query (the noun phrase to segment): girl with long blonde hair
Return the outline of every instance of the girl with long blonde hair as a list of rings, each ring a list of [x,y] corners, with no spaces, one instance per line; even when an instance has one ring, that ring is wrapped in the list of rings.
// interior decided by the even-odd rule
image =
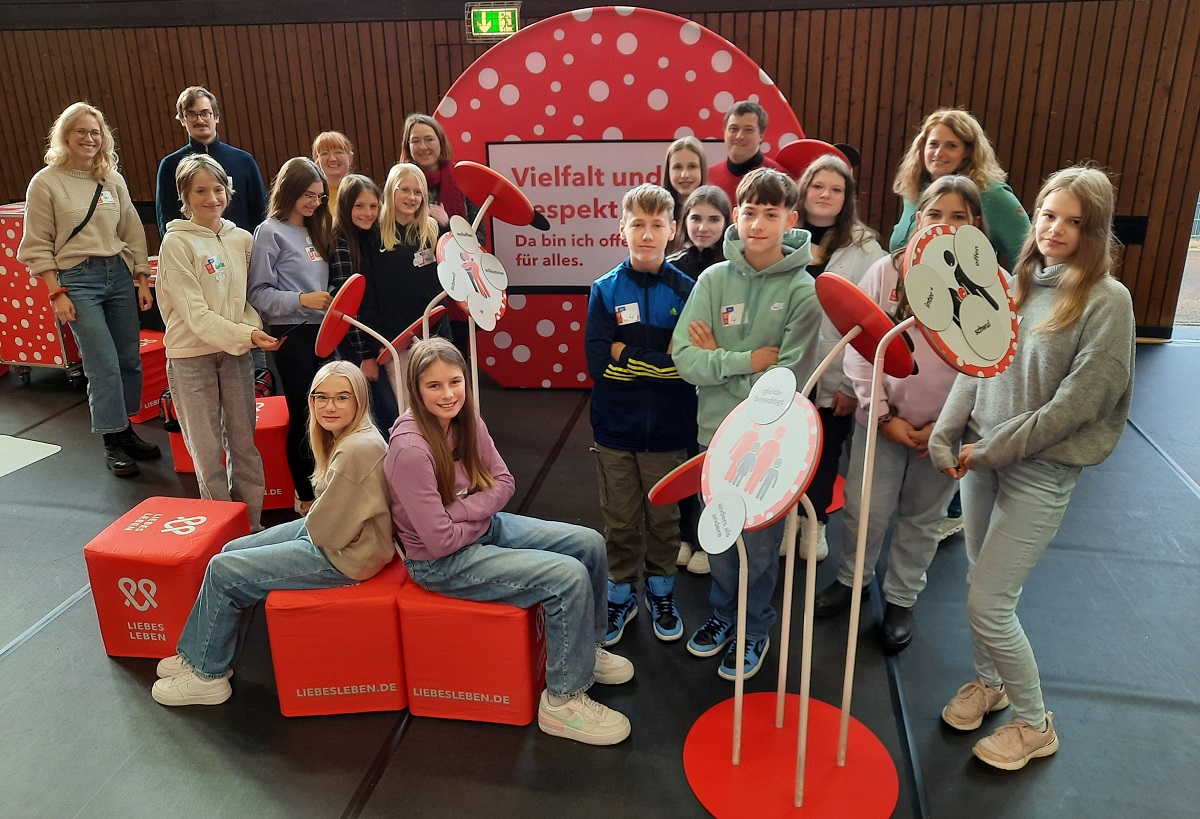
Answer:
[[[1107,175],[1094,167],[1070,167],[1050,176],[1036,199],[1033,228],[1017,261],[1016,282],[1020,336],[1012,366],[990,380],[958,376],[931,438],[929,452],[937,468],[961,482],[968,563],[967,613],[974,647],[974,680],[962,686],[941,713],[945,723],[962,731],[976,730],[988,715],[1011,704],[1015,718],[973,746],[976,758],[1005,771],[1023,768],[1031,759],[1053,755],[1059,746],[1052,715],[1045,707],[1037,662],[1016,611],[1026,580],[1057,532],[1083,467],[1102,463],[1118,444],[1128,416],[1133,388],[1135,324],[1130,293],[1111,273],[1115,260],[1112,226],[1116,192]]]
[[[139,438],[128,419],[142,407],[142,382],[138,312],[152,308],[146,237],[125,181],[117,169],[117,157],[112,133],[101,110],[83,101],[68,106],[56,120],[49,133],[44,168],[32,177],[26,195],[25,229],[16,258],[44,281],[55,317],[62,324],[69,325],[81,351],[93,431],[102,435],[108,470],[119,476],[133,476],[139,472],[137,461],[160,458],[160,448]]]
[[[430,215],[429,195],[424,174],[416,165],[401,162],[391,167],[383,187],[383,197],[379,219],[379,241],[365,248],[361,273],[366,277],[366,289],[359,316],[362,321],[388,339],[392,339],[422,316],[430,301],[443,291],[438,277],[435,250],[439,232],[438,222]],[[400,411],[396,397],[392,394],[389,377],[380,371],[377,360],[384,348],[375,341],[367,338],[368,353],[363,360],[369,375],[375,375],[373,394],[377,421],[384,430],[390,429]],[[444,320],[432,329],[439,334],[449,336],[448,322]],[[404,367],[403,360],[387,365]]]
[[[176,654],[161,661],[151,694],[162,705],[214,705],[226,701],[232,693],[229,681],[240,635],[255,605],[274,589],[310,589],[340,587],[369,579],[379,573],[395,556],[383,463],[387,446],[371,421],[368,383],[356,366],[337,360],[321,367],[312,380],[307,397],[307,415],[293,416],[292,423],[306,432],[316,463],[310,479],[318,496],[306,516],[232,541],[209,562],[198,598],[181,634]]]
[[[633,678],[633,664],[601,648],[607,627],[607,558],[603,536],[591,529],[502,512],[516,486],[482,419],[476,413],[465,361],[456,347],[444,338],[417,341],[408,358],[406,377],[410,406],[393,427],[385,469],[391,493],[392,521],[404,550],[409,575],[423,588],[461,599],[500,602],[524,608],[542,604],[546,619],[546,687],[538,707],[538,726],[547,733],[594,745],[611,745],[626,739],[631,729],[627,717],[592,700],[586,693],[593,683],[618,684]]]

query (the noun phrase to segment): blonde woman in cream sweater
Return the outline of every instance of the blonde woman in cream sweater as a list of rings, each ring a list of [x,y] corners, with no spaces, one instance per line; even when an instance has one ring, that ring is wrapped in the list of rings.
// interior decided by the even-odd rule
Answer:
[[[192,154],[180,162],[175,177],[184,219],[170,221],[161,247],[158,278],[159,306],[166,326],[167,375],[183,435],[194,462],[201,496],[206,499],[241,501],[247,505],[251,531],[259,532],[265,480],[262,459],[254,444],[255,402],[251,348],[274,350],[282,343],[263,331],[258,314],[247,300],[247,280],[253,237],[223,216],[233,191],[230,178],[218,162],[205,154]]]
[[[82,355],[93,431],[102,434],[108,468],[118,476],[133,476],[139,471],[136,461],[160,458],[159,447],[142,440],[132,429],[128,416],[140,409],[142,388],[138,310],[147,311],[154,303],[148,284],[149,271],[145,233],[120,172],[112,133],[100,110],[84,102],[74,103],[61,113],[50,130],[44,168],[33,177],[27,191],[25,230],[16,257],[45,282],[56,319],[71,329]]]

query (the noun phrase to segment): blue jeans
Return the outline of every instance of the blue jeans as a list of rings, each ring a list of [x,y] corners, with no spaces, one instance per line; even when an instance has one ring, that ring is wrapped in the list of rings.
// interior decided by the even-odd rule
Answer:
[[[266,598],[269,591],[276,589],[314,589],[346,586],[356,582],[331,564],[323,550],[313,544],[305,528],[303,518],[230,541],[209,563],[200,592],[178,643],[177,653],[204,677],[219,679],[232,664],[244,621],[248,620],[254,604]]]
[[[785,530],[786,516],[767,528],[743,533],[747,557],[748,578],[746,628],[748,642],[768,636],[777,616],[771,602],[779,572],[779,551]],[[711,579],[710,601],[715,615],[728,622],[735,623],[737,619],[738,553],[736,545],[719,554],[710,555]]]
[[[82,355],[93,433],[119,433],[130,425],[129,410],[139,411],[142,397],[142,368],[139,347],[139,322],[135,283],[125,261],[119,256],[107,257],[90,257],[78,265],[58,273],[59,284],[68,289],[68,296],[75,308],[76,318],[69,325]]]
[[[1016,612],[1024,582],[1058,530],[1081,469],[1035,460],[1023,460],[996,470],[975,467],[961,480],[968,573],[968,617],[971,626],[976,674],[992,688],[1004,684],[1016,716],[1035,726],[1041,725],[1046,715],[1036,660]]]
[[[527,609],[541,603],[546,614],[546,689],[557,695],[572,696],[587,690],[594,683],[595,651],[607,632],[607,560],[604,537],[591,529],[570,524],[546,521],[501,512],[493,516],[489,530],[477,541],[443,557],[425,561],[405,559],[411,577],[423,588],[456,598],[478,601],[500,602]]]

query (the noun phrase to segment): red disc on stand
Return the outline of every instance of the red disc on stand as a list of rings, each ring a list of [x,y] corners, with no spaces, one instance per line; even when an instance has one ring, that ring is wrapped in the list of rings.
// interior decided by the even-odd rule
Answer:
[[[789,143],[778,150],[774,159],[786,169],[793,178],[798,179],[813,161],[824,155],[834,155],[846,163],[847,167],[853,167],[848,157],[834,145],[815,139],[802,139]]]
[[[513,182],[487,166],[466,160],[454,164],[454,180],[463,193],[474,202],[482,206],[489,195],[495,197],[487,212],[491,216],[507,223],[519,226],[530,225],[534,218],[534,209],[527,197]]]
[[[815,279],[817,295],[823,309],[839,332],[844,335],[856,326],[863,329],[850,343],[869,363],[874,361],[877,347],[885,334],[896,326],[878,304],[851,282],[835,274],[823,273]],[[892,377],[905,378],[913,373],[914,363],[911,352],[902,337],[897,335],[889,345],[884,358],[884,371]]]
[[[397,336],[392,343],[397,352],[403,352],[413,343],[420,332],[423,324],[423,318],[418,318]],[[446,307],[438,304],[429,314],[429,322],[431,326],[440,320],[446,312]],[[385,348],[380,354],[377,359],[378,364],[382,365],[391,361],[392,357],[389,349]]]
[[[743,715],[743,751],[740,765],[731,765],[730,742],[733,720],[733,698],[719,703],[700,716],[689,732],[682,752],[685,771],[690,787],[704,807],[719,819],[769,819],[773,817],[837,817],[841,819],[885,819],[893,814],[899,795],[899,781],[896,766],[882,742],[861,722],[851,717],[846,765],[839,767],[836,762],[841,713],[839,708],[811,698],[802,808],[794,808],[797,726],[800,698],[797,694],[786,695],[784,729],[775,728],[775,692],[746,694]]]
[[[329,307],[319,329],[315,345],[316,354],[322,359],[331,356],[348,331],[351,325],[343,320],[343,316],[356,317],[361,305],[365,293],[366,279],[360,274],[353,274],[341,287]]]
[[[706,453],[701,453],[684,462],[661,478],[648,492],[649,501],[657,505],[669,505],[690,496],[700,494],[702,473]]]

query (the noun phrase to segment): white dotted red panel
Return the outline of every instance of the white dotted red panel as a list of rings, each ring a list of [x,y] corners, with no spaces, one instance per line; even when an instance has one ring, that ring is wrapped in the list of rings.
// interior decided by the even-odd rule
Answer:
[[[80,360],[78,350],[70,331],[60,334],[44,285],[40,278],[31,276],[27,268],[15,257],[24,231],[24,203],[0,206],[0,362],[26,366],[66,367]]]
[[[593,385],[587,373],[584,343],[587,303],[587,295],[553,294],[513,294],[508,296],[507,309],[495,332],[477,334],[480,366],[504,387],[589,388]]]

